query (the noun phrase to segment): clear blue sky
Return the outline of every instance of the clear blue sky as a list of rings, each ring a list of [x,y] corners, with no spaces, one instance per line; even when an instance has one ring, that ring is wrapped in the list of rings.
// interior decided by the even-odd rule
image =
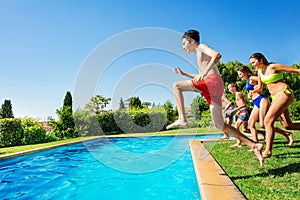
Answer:
[[[62,107],[63,99],[67,91],[73,92],[77,76],[83,63],[97,46],[114,35],[133,29],[147,27],[159,27],[176,31],[182,33],[189,29],[198,29],[201,34],[201,42],[208,44],[223,55],[221,62],[225,62],[237,60],[246,64],[250,55],[255,52],[263,52],[269,60],[289,65],[300,62],[300,18],[299,14],[300,4],[297,0],[276,1],[272,0],[216,0],[212,1],[196,0],[185,1],[157,0],[101,0],[97,1],[87,0],[0,0],[0,72],[0,104],[6,99],[11,99],[15,117],[30,116],[44,120],[49,116],[56,117],[56,109]],[[153,52],[149,50],[126,55],[115,61],[105,73],[102,81],[100,80],[95,93],[110,97],[114,96],[112,92],[118,79],[140,65],[151,63],[159,63],[171,67],[184,63],[163,52]],[[149,84],[136,89],[132,95],[140,96],[141,100],[164,104],[168,100],[174,102],[171,91],[156,84]],[[184,70],[188,71],[189,67],[179,66]],[[179,36],[178,43],[182,42]],[[162,77],[168,80],[168,76]],[[146,76],[142,73],[140,77]],[[128,42],[134,43],[134,40]]]

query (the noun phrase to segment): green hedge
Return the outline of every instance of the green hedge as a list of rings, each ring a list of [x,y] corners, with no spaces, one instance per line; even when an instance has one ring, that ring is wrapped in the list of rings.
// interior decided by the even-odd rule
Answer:
[[[24,145],[35,144],[47,142],[54,141],[57,139],[50,134],[46,134],[46,132],[38,121],[39,120],[27,117],[26,117],[21,119],[19,118],[10,118],[0,119],[0,147],[6,147]]]
[[[116,111],[114,114],[114,118],[118,126],[123,132],[130,133],[134,133],[153,132],[157,132],[163,130],[166,126],[167,120],[167,116],[165,112],[161,111],[149,111],[145,110],[141,109],[143,110],[136,110],[127,112],[125,111]]]
[[[21,140],[23,136],[23,129],[21,123],[21,119],[15,118],[7,118],[3,119],[0,119],[0,143],[1,147],[4,147],[21,145]]]
[[[114,112],[105,112],[95,115],[84,113],[76,113],[75,118],[75,123],[78,130],[81,136],[94,135],[105,135],[127,133],[156,132],[165,129],[166,125],[166,113],[162,110],[158,110],[138,109],[140,110],[128,111],[122,110],[118,110]]]
[[[102,134],[110,135],[111,134],[119,134],[124,132],[118,127],[114,118],[114,114],[110,112],[103,112],[105,113],[97,114],[98,124],[99,124],[101,128],[100,130]]]

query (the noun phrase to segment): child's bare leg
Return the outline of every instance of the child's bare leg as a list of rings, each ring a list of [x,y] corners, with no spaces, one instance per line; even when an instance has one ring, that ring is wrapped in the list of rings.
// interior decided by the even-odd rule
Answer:
[[[210,106],[211,113],[213,118],[215,127],[225,132],[230,134],[237,139],[241,141],[251,148],[254,152],[260,163],[260,166],[263,167],[264,163],[264,159],[261,152],[262,152],[263,145],[259,143],[257,143],[247,137],[239,131],[233,127],[227,124],[225,124],[222,115],[222,111],[221,106],[215,105],[217,104],[212,103]]]
[[[242,141],[237,138],[236,139],[236,144],[229,146],[232,148],[236,147],[241,148],[242,146]],[[243,123],[241,120],[238,120],[235,125],[235,127],[238,131],[240,127]]]
[[[294,142],[293,139],[293,135],[292,133],[279,128],[280,127],[274,127],[274,130],[275,132],[280,134],[284,136],[288,141],[288,146],[292,146],[293,142]]]
[[[174,122],[166,127],[166,129],[170,129],[176,127],[187,127],[188,124],[187,121],[185,114],[184,105],[184,101],[183,92],[186,91],[192,91],[196,92],[196,90],[193,86],[191,81],[178,81],[173,84],[173,92],[176,103],[176,104],[178,111],[179,119]]]
[[[260,166],[263,167],[264,165],[264,159],[262,154],[263,144],[254,142],[254,141],[250,139],[233,127],[226,124],[224,124],[224,126],[223,131],[227,131],[228,132],[234,137],[238,139],[244,143],[251,148],[254,152],[260,163]]]

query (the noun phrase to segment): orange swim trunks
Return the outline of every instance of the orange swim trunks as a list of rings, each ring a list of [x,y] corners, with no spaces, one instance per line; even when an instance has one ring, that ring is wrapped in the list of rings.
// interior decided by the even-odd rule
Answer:
[[[221,106],[222,104],[222,103],[221,99],[224,92],[224,84],[222,79],[221,76],[220,76],[216,74],[210,74],[212,75],[208,75],[205,79],[201,80],[197,83],[193,83],[195,82],[192,79],[192,83],[194,87],[201,91],[201,95],[204,97],[208,104],[209,105],[213,102]]]

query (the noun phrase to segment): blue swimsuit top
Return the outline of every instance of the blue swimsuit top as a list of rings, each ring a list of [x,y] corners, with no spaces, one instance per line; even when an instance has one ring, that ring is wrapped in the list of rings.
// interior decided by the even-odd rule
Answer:
[[[257,98],[252,100],[255,106],[256,105],[259,109],[260,107],[260,102],[262,98],[265,98],[265,95],[261,94],[257,97]],[[254,90],[254,85],[250,84],[250,79],[248,79],[246,83],[246,89],[248,93],[249,91]]]
[[[250,79],[248,79],[246,83],[246,89],[248,93],[250,90],[254,90],[254,85],[250,84]]]

